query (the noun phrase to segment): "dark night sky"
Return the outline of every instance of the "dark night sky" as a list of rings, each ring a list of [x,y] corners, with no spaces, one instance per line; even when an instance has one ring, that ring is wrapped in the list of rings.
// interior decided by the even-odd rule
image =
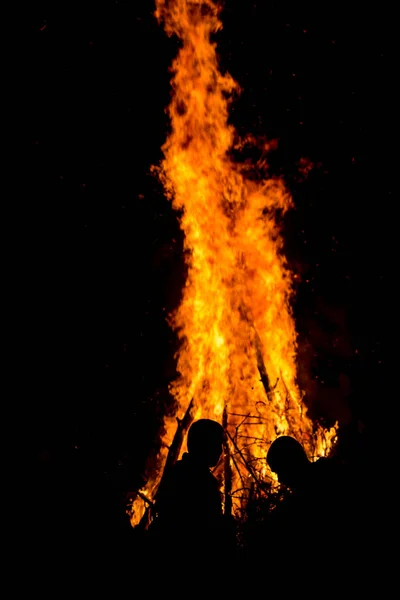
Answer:
[[[35,420],[35,451],[69,453],[76,444],[92,455],[101,467],[112,470],[123,456],[135,457],[140,468],[150,447],[174,369],[173,354],[175,340],[164,320],[166,313],[176,305],[184,275],[178,222],[149,168],[159,161],[168,126],[164,110],[169,100],[169,65],[177,50],[176,40],[167,38],[153,17],[153,1],[88,1],[78,2],[40,2],[32,13],[25,64],[29,192],[20,205],[20,218],[24,225],[24,255],[21,279],[29,301],[22,308],[26,324],[23,346],[31,385],[36,390],[31,412]],[[385,376],[385,344],[382,334],[386,302],[387,220],[394,194],[394,156],[390,150],[394,115],[393,18],[382,2],[370,12],[347,3],[299,3],[228,1],[222,17],[225,29],[217,36],[222,67],[229,70],[244,90],[231,116],[238,131],[279,139],[278,149],[271,155],[271,173],[283,175],[297,206],[287,217],[284,228],[289,264],[300,276],[294,308],[299,336],[302,382],[308,391],[312,415],[329,423],[335,418],[377,425],[372,413]],[[302,158],[315,165],[306,179],[301,173]]]

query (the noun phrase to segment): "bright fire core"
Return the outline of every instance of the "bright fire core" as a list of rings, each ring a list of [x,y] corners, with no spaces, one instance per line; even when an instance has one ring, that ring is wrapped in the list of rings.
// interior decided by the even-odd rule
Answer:
[[[222,422],[224,408],[227,414],[231,450],[233,507],[243,500],[250,469],[260,478],[271,477],[264,459],[269,445],[279,434],[290,434],[303,443],[310,457],[321,456],[329,450],[336,432],[335,427],[328,431],[315,427],[307,415],[302,393],[296,384],[296,331],[291,309],[292,276],[286,264],[277,216],[291,208],[291,197],[280,179],[249,176],[244,164],[232,160],[232,149],[241,146],[234,128],[228,121],[232,92],[239,92],[238,86],[229,74],[220,72],[213,34],[221,29],[220,5],[212,0],[156,0],[156,17],[164,26],[168,35],[177,35],[181,40],[180,50],[172,65],[172,91],[169,112],[171,131],[163,147],[164,159],[156,171],[173,206],[177,211],[183,232],[188,273],[180,305],[169,320],[181,343],[177,359],[178,377],[170,386],[178,407],[176,415],[165,419],[165,431],[157,464],[141,493],[152,499],[157,488],[170,443],[176,431],[176,417],[182,418],[192,398],[195,406],[194,418],[211,418]],[[140,497],[133,503],[132,524],[138,523],[146,506]]]

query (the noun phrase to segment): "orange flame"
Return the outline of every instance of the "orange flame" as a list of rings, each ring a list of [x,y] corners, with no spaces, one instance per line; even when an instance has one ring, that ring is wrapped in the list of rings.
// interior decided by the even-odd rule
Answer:
[[[296,332],[290,305],[292,294],[291,276],[283,254],[283,241],[276,217],[292,207],[292,200],[282,181],[274,178],[249,179],[243,166],[233,161],[229,152],[239,145],[234,127],[228,123],[230,100],[239,87],[229,74],[222,74],[219,69],[215,43],[211,41],[211,35],[221,29],[220,6],[211,0],[156,0],[156,18],[164,22],[166,33],[179,35],[182,45],[172,67],[172,99],[169,108],[171,132],[163,147],[164,159],[156,170],[174,207],[180,214],[180,224],[185,236],[188,274],[180,307],[169,319],[182,344],[177,359],[178,379],[171,384],[171,391],[177,402],[177,416],[181,418],[193,397],[196,409],[195,418],[206,417],[221,421],[225,406],[228,414],[228,431],[234,443],[231,454],[236,455],[233,490],[241,488],[249,476],[248,465],[252,465],[260,478],[272,477],[264,460],[269,445],[277,435],[290,434],[302,442],[310,456],[321,456],[329,450],[336,434],[335,426],[329,432],[313,427],[302,401],[303,396],[296,383]],[[151,499],[157,487],[167,451],[176,429],[176,418],[166,418],[164,439],[157,466],[142,493]],[[133,505],[132,524],[136,524],[144,513],[145,502],[139,497]]]

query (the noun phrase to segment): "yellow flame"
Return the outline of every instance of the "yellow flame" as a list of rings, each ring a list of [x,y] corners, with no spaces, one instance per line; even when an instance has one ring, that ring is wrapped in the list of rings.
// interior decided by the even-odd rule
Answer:
[[[269,445],[277,435],[290,434],[302,442],[310,456],[320,456],[329,451],[337,429],[315,431],[302,400],[303,395],[296,384],[296,332],[290,305],[292,294],[292,278],[282,251],[283,241],[276,217],[277,212],[284,213],[293,205],[291,197],[281,179],[250,179],[242,165],[233,161],[229,153],[238,143],[236,131],[228,122],[230,98],[240,89],[231,76],[220,73],[215,44],[210,37],[221,28],[220,5],[210,0],[156,0],[156,17],[164,23],[167,34],[177,34],[183,43],[172,65],[172,99],[169,108],[171,132],[163,148],[164,158],[157,171],[168,197],[179,214],[187,258],[188,274],[180,306],[170,321],[181,342],[177,363],[178,379],[170,385],[178,406],[177,416],[182,417],[193,397],[196,408],[195,418],[206,417],[221,421],[225,405],[228,413],[228,431],[233,442],[232,455],[236,455],[233,488],[242,488],[249,475],[248,465],[259,478],[272,477],[265,462],[265,456]],[[151,499],[158,484],[168,447],[176,430],[176,418],[165,418],[165,434],[158,460],[144,491]],[[133,506],[132,525],[137,524],[146,506],[139,497]]]

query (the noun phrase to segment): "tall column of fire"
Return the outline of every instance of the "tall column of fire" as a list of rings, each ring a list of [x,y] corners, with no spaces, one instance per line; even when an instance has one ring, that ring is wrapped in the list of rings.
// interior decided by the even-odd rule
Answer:
[[[179,217],[184,236],[188,274],[180,305],[169,320],[181,342],[177,360],[178,377],[171,385],[171,391],[177,402],[177,416],[182,417],[193,397],[196,418],[205,417],[222,421],[224,406],[228,414],[228,431],[248,463],[258,467],[261,476],[266,475],[265,455],[271,441],[279,434],[292,434],[304,444],[310,455],[321,455],[325,453],[335,432],[316,431],[307,415],[296,380],[296,331],[290,305],[292,293],[291,275],[283,253],[283,241],[276,217],[291,208],[292,200],[283,182],[274,178],[249,178],[243,164],[233,161],[231,151],[240,144],[235,129],[229,122],[229,109],[233,93],[239,92],[238,86],[229,74],[220,72],[213,34],[221,28],[220,5],[212,0],[156,0],[156,16],[164,25],[167,35],[178,35],[182,44],[172,66],[172,91],[169,109],[170,133],[163,147],[164,158],[156,170]],[[165,433],[157,467],[148,481],[144,494],[151,498],[158,484],[167,451],[176,429],[176,418],[165,418]],[[134,509],[133,523],[138,521],[145,506],[139,498]],[[233,489],[242,487],[238,469],[234,469]],[[242,476],[248,477],[242,464]]]

